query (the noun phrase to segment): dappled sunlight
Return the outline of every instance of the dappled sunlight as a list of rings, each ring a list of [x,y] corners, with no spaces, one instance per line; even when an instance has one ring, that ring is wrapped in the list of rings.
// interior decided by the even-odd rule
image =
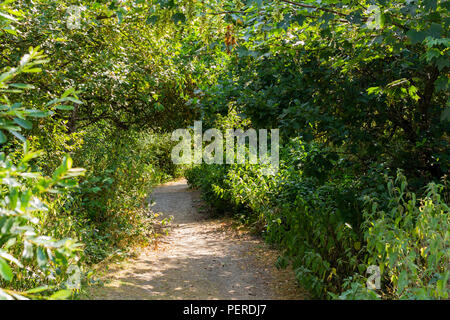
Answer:
[[[232,236],[229,230],[224,229],[220,220],[211,219],[207,213],[200,213],[196,204],[200,199],[199,192],[188,189],[185,179],[158,187],[152,194],[153,205],[151,210],[163,213],[164,217],[173,216],[173,228],[169,236],[163,238],[157,250],[146,249],[138,258],[130,261],[107,276],[108,280],[104,288],[96,288],[94,296],[98,299],[300,299],[299,291],[295,284],[291,281],[291,291],[287,290],[280,294],[279,286],[281,282],[277,278],[277,272],[273,265],[273,261],[263,261],[263,267],[256,262],[258,255],[254,255],[255,250],[264,250],[264,244],[258,239],[250,237],[242,238]]]

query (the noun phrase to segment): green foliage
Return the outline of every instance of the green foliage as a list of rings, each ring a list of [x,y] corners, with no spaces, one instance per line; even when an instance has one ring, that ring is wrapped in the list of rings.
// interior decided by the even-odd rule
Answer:
[[[73,178],[83,173],[83,169],[72,168],[72,160],[68,155],[50,177],[44,176],[40,171],[35,169],[32,163],[42,152],[33,151],[23,135],[18,132],[24,129],[31,129],[32,123],[26,118],[31,117],[43,117],[49,114],[50,110],[43,111],[23,108],[22,103],[11,103],[7,96],[0,98],[1,104],[0,123],[1,129],[10,133],[15,137],[24,142],[23,155],[0,153],[0,183],[1,187],[0,224],[0,299],[25,299],[29,297],[44,297],[56,289],[66,286],[71,276],[69,266],[76,264],[79,259],[80,243],[70,238],[59,240],[46,235],[41,219],[50,208],[47,203],[64,195],[67,189],[75,187],[78,182]],[[31,47],[29,53],[22,58],[18,67],[10,69],[0,75],[0,89],[5,93],[22,93],[22,89],[30,89],[34,87],[27,84],[9,83],[14,78],[22,73],[37,72],[41,70],[35,66],[44,62],[42,53]],[[60,297],[64,292],[71,296],[71,290],[61,290],[54,293],[50,298]],[[6,143],[6,136],[2,131],[0,143]],[[34,287],[38,288],[29,290]]]
[[[77,215],[87,220],[94,227],[82,233],[83,241],[86,245],[87,258],[91,263],[100,261],[118,250],[125,251],[136,245],[143,245],[152,240],[155,234],[153,226],[156,222],[147,207],[147,199],[152,186],[177,176],[177,170],[170,160],[171,143],[168,135],[160,135],[130,132],[126,133],[94,130],[85,135],[83,146],[75,156],[79,161],[79,165],[85,167],[89,172],[84,180],[80,184],[80,188],[75,196],[76,200],[70,210],[77,212]]]
[[[52,193],[54,198],[63,189],[75,186],[75,181],[71,178],[81,174],[82,170],[71,167],[72,161],[70,157],[66,157],[51,178],[42,176],[40,172],[31,170],[30,162],[40,154],[27,149],[29,145],[25,144],[24,157],[15,165],[11,158],[2,153],[0,157],[2,196],[0,219],[0,253],[1,277],[0,282],[3,288],[6,283],[15,289],[0,289],[0,297],[4,299],[18,299],[42,292],[41,291],[23,292],[15,291],[36,286],[45,286],[42,291],[47,291],[58,285],[62,285],[69,277],[68,267],[79,260],[77,253],[81,244],[69,238],[57,240],[51,237],[42,235],[42,226],[39,219],[40,213],[49,209],[44,200],[45,193]],[[11,268],[13,264],[14,274]]]
[[[267,240],[279,245],[286,253],[278,262],[281,267],[289,260],[293,265],[299,281],[315,295],[348,298],[444,298],[447,294],[447,276],[441,267],[448,262],[448,199],[430,202],[423,188],[433,188],[448,171],[450,158],[448,116],[449,98],[448,3],[439,1],[322,1],[318,2],[278,1],[228,1],[214,13],[224,14],[224,20],[234,27],[228,29],[227,43],[238,43],[229,51],[230,63],[222,70],[214,86],[204,83],[198,97],[191,100],[201,109],[206,129],[224,121],[233,127],[241,122],[232,119],[237,113],[246,127],[280,129],[282,162],[278,175],[271,177],[262,176],[258,165],[222,167],[202,165],[189,171],[188,177],[192,184],[204,191],[206,199],[221,208],[233,208],[237,213],[247,215],[263,232]],[[401,168],[410,184],[411,191],[425,202],[405,205],[386,183],[386,177],[396,175]],[[379,265],[385,278],[382,290],[377,293],[365,288],[365,272],[370,264]],[[408,256],[399,262],[400,266],[387,268],[387,251]],[[377,200],[377,214],[368,215],[366,198]],[[418,253],[422,248],[431,248],[432,238],[436,240],[428,253],[434,263],[429,263]],[[387,212],[409,212],[409,218],[402,216],[391,221]],[[425,218],[418,214],[426,209],[431,213]],[[427,236],[419,239],[415,227]],[[371,234],[367,228],[368,224],[373,224]],[[415,221],[403,224],[402,219]]]
[[[201,4],[191,1],[180,1],[160,4],[156,1],[76,1],[68,3],[59,1],[41,1],[31,4],[27,1],[16,0],[14,5],[27,19],[28,23],[20,25],[21,38],[18,44],[23,49],[41,42],[41,48],[50,56],[49,69],[58,71],[42,74],[39,79],[39,86],[46,89],[49,100],[53,99],[52,92],[62,92],[69,87],[76,87],[81,90],[80,97],[84,103],[76,106],[68,113],[58,112],[65,121],[70,132],[95,124],[102,125],[106,122],[120,130],[148,128],[160,131],[172,130],[190,124],[198,115],[198,110],[188,103],[198,82],[207,82],[215,71],[209,67],[218,63],[216,53],[220,53],[220,48],[208,48],[220,35],[212,35],[212,31],[221,23],[221,19],[205,19],[195,14]],[[1,41],[5,48],[4,55],[15,61],[19,54],[15,49],[17,38],[9,33],[0,34]],[[70,6],[80,7],[80,17],[73,17],[80,23],[74,28],[68,28]],[[206,33],[202,30],[212,30]]]
[[[448,2],[423,0],[415,1],[250,1],[136,0],[116,1],[38,1],[18,0],[0,2],[0,142],[3,154],[2,210],[16,210],[17,223],[51,239],[73,238],[84,245],[83,250],[61,246],[33,252],[35,258],[25,262],[18,258],[25,234],[18,232],[16,244],[1,243],[0,272],[5,295],[14,296],[16,289],[30,295],[47,296],[66,281],[65,268],[76,263],[86,265],[153,239],[155,218],[145,212],[145,198],[154,184],[182,174],[183,168],[174,166],[170,159],[172,143],[167,132],[190,125],[201,116],[205,128],[280,128],[282,167],[276,176],[263,176],[259,165],[234,166],[202,165],[186,172],[190,182],[204,191],[205,198],[222,212],[231,210],[263,232],[267,240],[285,250],[277,265],[293,264],[299,281],[316,295],[346,298],[379,298],[364,286],[365,272],[370,262],[383,268],[383,289],[376,294],[384,298],[445,298],[448,239],[448,192],[436,185],[449,168],[449,36]],[[32,204],[35,198],[44,203],[46,210],[8,208],[12,191],[31,195],[19,201]],[[386,176],[394,176],[401,167],[412,189],[386,187]],[[76,165],[87,169],[86,176],[74,180],[65,178],[71,166],[69,154]],[[80,6],[80,16],[71,17],[70,5]],[[52,298],[65,298],[71,291],[57,291]],[[52,252],[62,252],[67,261],[61,263]],[[32,149],[43,150],[37,158]],[[399,266],[389,264],[397,258]],[[20,263],[8,260],[9,254]]]
[[[329,297],[347,299],[407,298],[412,299],[444,298],[448,295],[446,266],[448,262],[448,208],[442,196],[448,197],[448,190],[431,182],[421,201],[416,201],[416,194],[406,191],[406,178],[400,173],[395,182],[402,186],[394,188],[392,182],[386,178],[389,170],[382,165],[372,164],[367,172],[356,174],[346,163],[339,149],[324,148],[319,141],[305,142],[298,138],[290,138],[280,149],[281,164],[277,175],[267,176],[261,174],[262,165],[201,165],[188,170],[186,175],[191,185],[202,190],[203,197],[220,212],[233,212],[263,234],[266,240],[278,246],[284,252],[277,263],[280,268],[291,263],[300,283],[317,297]],[[366,288],[366,271],[370,265],[380,266],[384,277],[383,286],[378,293]],[[219,127],[236,126],[236,115],[232,112],[229,120],[219,116],[214,124]],[[399,274],[410,281],[401,283],[401,291],[397,292]],[[431,263],[422,260],[425,254],[429,255]],[[394,259],[385,252],[390,252],[398,258]]]
[[[169,158],[173,143],[166,132],[191,122],[199,112],[189,102],[197,81],[215,76],[207,67],[218,60],[208,58],[208,54],[221,50],[208,49],[203,55],[207,58],[200,63],[190,55],[201,48],[196,39],[215,40],[199,31],[212,26],[205,19],[195,16],[193,10],[199,6],[190,1],[181,9],[172,2],[151,3],[140,1],[76,2],[44,1],[33,2],[18,0],[0,3],[0,30],[1,48],[0,92],[7,94],[0,97],[0,142],[9,166],[21,165],[27,180],[23,183],[45,203],[45,209],[21,213],[30,218],[27,224],[20,220],[24,226],[32,225],[37,236],[44,235],[50,239],[72,238],[77,249],[73,252],[61,242],[53,248],[55,252],[67,255],[63,263],[53,256],[50,249],[35,251],[36,261],[27,263],[18,258],[18,262],[29,271],[9,267],[10,263],[1,260],[1,273],[6,282],[4,292],[17,298],[13,290],[19,290],[32,297],[46,297],[67,280],[66,269],[78,264],[82,268],[112,255],[130,251],[134,246],[147,244],[157,235],[154,228],[156,221],[148,211],[146,198],[153,185],[183,174],[183,168],[175,166]],[[87,169],[86,176],[74,181],[65,178],[59,159],[70,153],[77,165]],[[45,194],[38,183],[50,184],[45,177],[50,176],[65,188]],[[27,142],[30,147],[42,150],[37,157],[24,153],[16,139]],[[2,199],[7,206],[6,183],[16,183],[8,177],[10,171],[5,171],[5,186]],[[71,290],[58,292],[49,298],[60,299],[70,296]],[[18,255],[21,242],[17,239],[17,245],[5,244]],[[80,16],[72,16],[71,5],[80,7]],[[67,156],[64,165],[71,167],[72,160]],[[20,61],[16,68],[4,67],[14,65]],[[40,67],[45,63],[46,67],[43,73]],[[41,48],[32,48],[39,43]]]
[[[416,199],[416,195],[408,190],[405,177],[399,173],[395,182],[389,181],[388,190],[391,198],[386,211],[378,209],[377,201],[373,199],[369,200],[369,209],[364,212],[366,222],[364,226],[367,245],[366,249],[370,257],[367,263],[371,265],[379,265],[384,278],[386,287],[391,298],[405,299],[425,299],[436,298],[447,299],[449,292],[448,284],[450,255],[449,251],[450,241],[449,234],[450,210],[442,197],[444,186],[433,183],[428,184],[424,199]]]
[[[394,182],[390,180],[388,184],[390,199],[387,210],[380,210],[376,200],[367,197],[367,208],[364,212],[364,221],[363,226],[366,245],[364,249],[368,258],[365,264],[379,266],[382,279],[382,291],[384,298],[397,299],[448,299],[449,292],[448,283],[449,272],[448,265],[450,260],[449,249],[449,208],[442,198],[444,186],[432,183],[427,186],[424,199],[417,199],[415,194],[407,190],[407,183],[405,178],[400,172]],[[335,299],[367,299],[380,297],[373,290],[365,288],[366,277],[359,274],[355,274],[344,280],[345,291],[339,295],[331,294]]]
[[[257,9],[256,2],[249,2],[234,15],[234,21],[243,21],[243,25],[236,22],[238,46],[231,56],[231,65],[223,73],[216,86],[205,86],[198,104],[206,118],[213,122],[216,114],[226,115],[231,107],[245,118],[250,118],[256,128],[280,128],[283,137],[301,137],[306,141],[316,140],[319,149],[327,149],[331,153],[322,157],[336,157],[336,153],[344,159],[342,164],[358,172],[365,171],[375,162],[391,168],[391,174],[395,174],[396,168],[402,168],[415,186],[424,185],[431,179],[438,179],[448,171],[449,151],[448,118],[448,60],[448,5],[437,1],[431,10],[421,1],[410,2],[390,1],[386,2],[368,1],[363,3],[324,1],[311,5],[266,2],[262,1]],[[420,41],[411,41],[409,35],[418,31],[422,36]]]
[[[293,170],[291,166],[283,166],[276,176],[262,176],[257,165],[233,166],[226,170],[219,166],[203,165],[189,170],[187,176],[193,186],[201,189],[207,201],[223,212],[223,208],[248,215],[253,224],[261,229],[266,240],[279,246],[283,251],[279,266],[292,263],[299,282],[317,297],[331,296],[335,298],[376,299],[378,294],[365,287],[366,280],[365,273],[370,265],[380,266],[384,282],[380,294],[385,298],[402,298],[417,299],[446,298],[448,294],[448,272],[446,267],[449,262],[448,248],[449,244],[448,231],[449,207],[442,201],[443,187],[430,183],[425,198],[419,202],[414,194],[401,191],[400,187],[393,189],[391,181],[386,188],[371,188],[355,180],[335,180],[322,184],[320,180],[309,178],[300,170]],[[384,202],[377,206],[367,200],[376,197]],[[404,176],[399,175],[397,179],[405,189],[406,184]],[[379,208],[385,206],[386,213]]]

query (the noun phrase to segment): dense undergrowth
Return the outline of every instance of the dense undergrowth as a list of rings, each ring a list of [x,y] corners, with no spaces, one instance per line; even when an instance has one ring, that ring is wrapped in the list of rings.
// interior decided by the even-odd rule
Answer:
[[[187,174],[190,183],[203,191],[204,196],[219,212],[230,211],[262,232],[265,238],[285,252],[278,261],[280,268],[292,264],[301,285],[311,291],[315,297],[349,299],[447,299],[449,294],[449,201],[448,176],[449,160],[448,29],[448,3],[436,1],[366,1],[358,6],[350,2],[321,1],[322,8],[310,1],[312,10],[300,2],[276,5],[264,2],[254,11],[244,6],[249,11],[231,17],[243,23],[239,39],[244,39],[214,87],[202,87],[202,95],[197,102],[204,112],[204,128],[280,128],[280,169],[274,177],[262,175],[263,165],[201,165],[190,170]],[[379,285],[372,282],[380,275]],[[305,18],[314,12],[317,16]]]
[[[277,176],[261,176],[261,167],[254,165],[225,167],[218,165],[203,165],[189,170],[187,174],[190,184],[202,190],[205,198],[217,210],[233,214],[243,222],[252,225],[269,242],[284,252],[277,263],[280,268],[292,264],[299,283],[317,298],[329,297],[348,299],[424,299],[448,297],[449,227],[448,187],[441,184],[430,183],[419,197],[409,190],[404,175],[400,172],[397,177],[380,176],[380,184],[372,188],[349,178],[320,184],[315,178],[307,177],[302,170],[294,170],[284,162]],[[382,277],[380,290],[369,290],[366,285],[369,266],[379,266]],[[302,145],[298,141],[289,147]]]

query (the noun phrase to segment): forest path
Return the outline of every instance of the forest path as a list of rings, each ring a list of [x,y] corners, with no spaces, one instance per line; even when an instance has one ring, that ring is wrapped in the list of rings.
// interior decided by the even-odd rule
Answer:
[[[90,295],[94,299],[300,299],[308,297],[297,287],[292,270],[277,270],[274,265],[278,253],[266,245],[261,239],[232,228],[230,219],[220,218],[213,218],[199,210],[200,201],[200,193],[189,189],[186,180],[180,180],[162,185],[156,188],[151,197],[154,202],[152,211],[163,213],[163,217],[173,216],[172,228],[168,236],[162,237],[157,246],[146,248],[138,257],[113,266],[104,277],[105,286],[94,288]]]

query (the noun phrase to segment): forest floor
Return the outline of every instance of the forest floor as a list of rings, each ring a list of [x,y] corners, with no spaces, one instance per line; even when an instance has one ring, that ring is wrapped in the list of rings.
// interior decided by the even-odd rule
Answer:
[[[247,230],[238,226],[231,218],[213,217],[207,210],[203,210],[199,192],[189,189],[185,179],[164,184],[157,187],[151,196],[153,202],[152,211],[160,213],[165,217],[174,216],[169,234],[160,238],[154,246],[143,249],[137,257],[108,266],[101,277],[103,285],[90,287],[87,299],[259,299],[307,299],[308,295],[299,288],[291,269],[278,270],[274,265],[279,253],[270,247],[260,238],[253,235]]]

